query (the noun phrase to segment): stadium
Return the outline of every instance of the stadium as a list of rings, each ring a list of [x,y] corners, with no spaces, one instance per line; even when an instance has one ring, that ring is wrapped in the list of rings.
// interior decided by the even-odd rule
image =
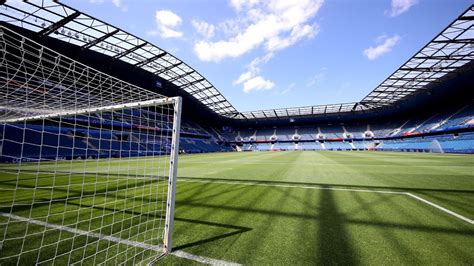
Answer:
[[[0,265],[68,264],[107,265],[209,264],[213,265],[254,264],[437,264],[473,265],[474,258],[474,5],[469,6],[410,58],[363,98],[357,102],[239,112],[210,81],[191,66],[153,43],[67,5],[53,1],[29,1],[16,4],[0,0],[0,95]]]

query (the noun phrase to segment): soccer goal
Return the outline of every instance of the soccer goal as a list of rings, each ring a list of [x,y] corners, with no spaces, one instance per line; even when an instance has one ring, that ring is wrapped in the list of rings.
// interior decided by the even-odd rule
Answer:
[[[54,51],[4,27],[0,28],[0,264],[28,265],[33,264],[138,264],[149,263],[172,249],[173,218],[180,128],[181,97],[169,98],[133,85],[91,68]]]

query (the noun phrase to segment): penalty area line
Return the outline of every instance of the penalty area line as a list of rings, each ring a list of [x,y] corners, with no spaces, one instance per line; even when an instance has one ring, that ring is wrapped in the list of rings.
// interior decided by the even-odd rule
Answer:
[[[116,237],[79,229],[50,223],[38,220],[32,218],[28,218],[12,214],[0,212],[0,216],[3,217],[19,221],[46,227],[71,233],[95,238],[102,240],[108,241],[129,246],[138,247],[143,249],[161,252],[165,252],[162,245],[155,245],[143,243],[141,242],[123,239]],[[240,264],[232,262],[214,259],[196,255],[182,251],[178,251],[170,252],[170,255],[186,259],[195,261],[201,263],[211,265],[240,265]]]
[[[455,217],[471,224],[474,224],[474,221],[466,217],[455,212],[445,208],[432,202],[420,197],[415,195],[411,193],[406,192],[405,194],[410,197],[436,208]]]
[[[231,265],[233,266],[242,265],[237,263],[226,261],[214,259],[200,256],[185,252],[179,250],[177,251],[172,251],[171,255],[182,258],[195,261],[201,263],[209,265]]]
[[[229,181],[222,181],[218,180],[212,181],[184,179],[178,179],[178,182],[199,183],[211,183],[235,185],[254,186],[274,187],[295,188],[307,189],[324,190],[344,191],[355,192],[374,193],[391,194],[395,194],[407,196],[415,199],[438,209],[470,224],[474,224],[474,221],[466,217],[427,200],[408,192],[398,191],[371,190],[367,189],[367,190],[360,189],[340,188],[313,186],[290,185],[276,184],[264,184],[256,182]]]

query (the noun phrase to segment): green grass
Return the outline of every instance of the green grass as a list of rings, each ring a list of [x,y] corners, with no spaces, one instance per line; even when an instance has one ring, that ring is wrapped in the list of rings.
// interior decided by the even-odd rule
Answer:
[[[474,156],[466,155],[363,152],[255,152],[190,155],[180,156],[176,203],[174,242],[175,249],[206,257],[246,264],[459,264],[472,265],[474,261],[474,226],[442,211],[406,195],[351,191],[342,189],[410,192],[470,219],[474,219]],[[117,159],[94,162],[79,161],[42,164],[23,164],[19,176],[12,165],[0,165],[0,211],[56,224],[65,224],[72,227],[150,244],[160,244],[162,208],[160,204],[165,195],[163,180],[140,176],[167,175],[166,159],[159,162],[154,158],[135,158],[130,160]],[[0,264],[29,264],[54,258],[56,264],[73,263],[86,258],[85,264],[104,262],[113,265],[124,261],[128,264],[146,263],[158,253],[53,229],[21,222],[16,222],[5,228],[6,218],[0,216],[0,235],[3,240],[6,235],[0,254]],[[194,262],[168,255],[160,263],[187,264]],[[51,178],[51,171],[56,171],[56,178]],[[10,209],[14,198],[15,207]],[[78,174],[67,174],[73,170]]]

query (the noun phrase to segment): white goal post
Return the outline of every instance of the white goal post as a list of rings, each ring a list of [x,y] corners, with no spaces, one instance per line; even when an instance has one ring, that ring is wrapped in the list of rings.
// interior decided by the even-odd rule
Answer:
[[[150,90],[141,88],[87,66],[56,52],[5,27],[0,27],[0,264],[145,264],[153,261],[172,250],[175,197],[182,104],[180,97],[166,97]]]

